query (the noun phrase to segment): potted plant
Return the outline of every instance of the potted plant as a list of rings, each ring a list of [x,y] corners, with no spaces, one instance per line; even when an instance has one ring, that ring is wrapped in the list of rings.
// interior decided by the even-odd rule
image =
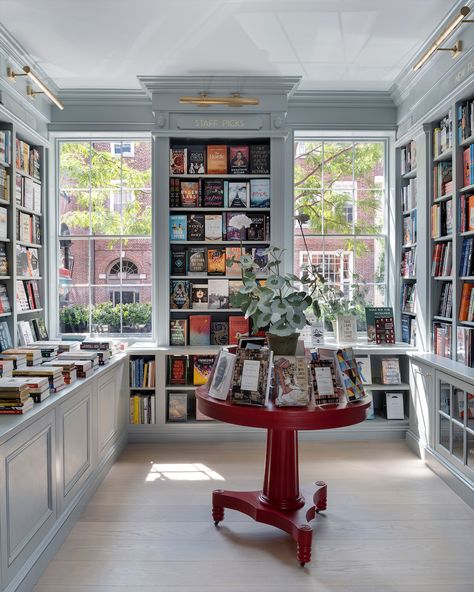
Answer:
[[[264,252],[268,258],[269,275],[264,282],[260,282],[257,278],[256,270],[260,268],[262,261],[256,261],[252,255],[244,254],[238,259],[232,256],[226,264],[231,267],[236,262],[240,264],[243,287],[232,297],[231,306],[240,308],[245,314],[245,318],[251,318],[254,333],[260,329],[266,329],[271,349],[277,354],[294,356],[300,331],[307,324],[306,311],[312,304],[312,298],[310,294],[312,287],[312,281],[308,274],[300,278],[293,274],[282,274],[281,269],[283,249],[275,246],[269,246]],[[230,225],[241,230],[250,226],[251,221],[246,215],[236,215],[230,221]]]
[[[81,333],[88,330],[89,316],[89,311],[87,307],[79,304],[71,304],[71,305],[62,307],[59,313],[61,333]]]

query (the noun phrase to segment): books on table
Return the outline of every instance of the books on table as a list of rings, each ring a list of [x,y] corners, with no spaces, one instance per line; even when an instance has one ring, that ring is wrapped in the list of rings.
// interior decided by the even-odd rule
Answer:
[[[273,356],[273,352],[265,348],[259,349],[239,349],[237,352],[233,372],[231,402],[238,405],[264,406],[268,403],[270,386],[270,374]]]

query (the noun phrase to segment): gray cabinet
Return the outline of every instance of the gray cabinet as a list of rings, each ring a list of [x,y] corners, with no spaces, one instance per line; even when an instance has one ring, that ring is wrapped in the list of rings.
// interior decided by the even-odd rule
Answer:
[[[119,367],[105,372],[98,380],[96,393],[97,441],[97,451],[99,460],[106,457],[118,435],[119,417],[119,401],[122,382],[123,364]]]
[[[411,360],[410,363],[410,390],[411,394],[410,403],[410,410],[409,414],[410,420],[408,437],[412,439],[423,448],[431,446],[433,442],[434,424],[433,410],[434,406],[434,368],[426,364]]]

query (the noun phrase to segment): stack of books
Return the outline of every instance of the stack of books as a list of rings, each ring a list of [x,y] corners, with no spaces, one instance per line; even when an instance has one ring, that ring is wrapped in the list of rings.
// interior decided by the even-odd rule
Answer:
[[[23,414],[32,408],[34,404],[33,400],[30,396],[30,390],[28,386],[28,381],[23,378],[7,377],[9,378],[2,377],[0,380],[0,415],[16,415]]]
[[[74,362],[70,362],[58,360],[50,360],[52,361],[43,362],[43,366],[48,367],[60,368],[62,373],[65,384],[68,385],[73,384],[77,379],[77,367]]]
[[[49,388],[51,393],[57,393],[65,387],[65,383],[63,377],[62,372],[60,367],[49,367],[42,365],[40,366],[31,366],[13,371],[13,376],[22,377],[33,377],[37,378],[38,377],[47,378],[49,382]]]

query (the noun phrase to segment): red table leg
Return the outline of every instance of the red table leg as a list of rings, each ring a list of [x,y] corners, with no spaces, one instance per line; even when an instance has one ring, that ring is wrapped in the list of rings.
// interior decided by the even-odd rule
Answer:
[[[290,534],[297,543],[297,557],[302,566],[311,559],[312,527],[307,523],[314,519],[317,512],[326,509],[327,489],[326,484],[321,481],[316,482],[317,490],[306,502],[299,489],[298,458],[298,449],[297,430],[275,430],[268,430],[267,437],[266,463],[263,491],[239,492],[217,490],[213,492],[212,516],[216,526],[224,519],[224,507],[242,512],[259,522],[275,526]]]

